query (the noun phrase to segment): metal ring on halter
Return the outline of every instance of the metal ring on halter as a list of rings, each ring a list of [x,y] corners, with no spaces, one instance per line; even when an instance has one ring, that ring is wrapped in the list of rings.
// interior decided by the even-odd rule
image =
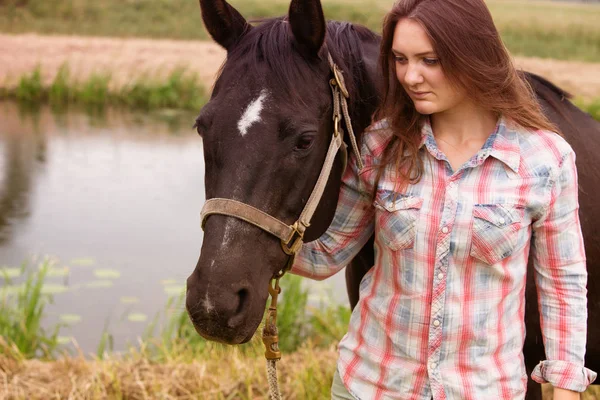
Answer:
[[[298,251],[302,245],[304,232],[298,229],[299,225],[298,220],[292,225],[293,233],[287,241],[281,240],[281,246],[283,250],[287,255],[294,256]]]
[[[336,138],[339,134],[340,122],[340,118],[339,116],[335,116],[334,119],[334,135]]]
[[[343,75],[337,66],[337,65],[334,64],[333,71],[334,75],[339,87],[343,95],[346,99],[349,98],[349,93],[345,85],[345,81],[344,80]]]

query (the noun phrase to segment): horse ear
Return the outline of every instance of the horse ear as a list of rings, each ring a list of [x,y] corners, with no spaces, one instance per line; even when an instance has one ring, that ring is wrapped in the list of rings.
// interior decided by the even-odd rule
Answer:
[[[323,44],[326,32],[326,23],[320,0],[292,0],[289,11],[289,22],[295,38],[301,49],[310,56],[316,56]]]
[[[206,29],[215,41],[227,50],[230,50],[246,32],[252,28],[238,11],[224,0],[199,0],[202,16]]]

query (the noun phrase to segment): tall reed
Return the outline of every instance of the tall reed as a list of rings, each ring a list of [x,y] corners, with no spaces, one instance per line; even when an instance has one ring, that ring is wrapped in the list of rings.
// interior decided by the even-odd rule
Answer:
[[[21,285],[14,286],[13,279],[4,274],[4,284],[0,289],[0,335],[4,340],[4,344],[0,346],[0,355],[17,349],[23,357],[28,358],[38,357],[49,358],[53,357],[58,347],[58,335],[60,324],[48,329],[43,327],[42,323],[44,316],[45,306],[52,301],[51,295],[44,294],[42,290],[44,282],[50,268],[50,263],[45,260],[37,270],[27,270],[23,264],[20,271],[26,274],[24,281]]]

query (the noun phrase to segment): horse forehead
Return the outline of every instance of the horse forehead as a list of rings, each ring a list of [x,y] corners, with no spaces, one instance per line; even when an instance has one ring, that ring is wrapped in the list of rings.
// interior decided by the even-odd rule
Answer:
[[[263,112],[266,104],[270,96],[270,91],[264,87],[258,95],[254,96],[246,106],[242,108],[242,112],[237,123],[238,131],[243,138],[247,134],[250,127],[263,121]]]

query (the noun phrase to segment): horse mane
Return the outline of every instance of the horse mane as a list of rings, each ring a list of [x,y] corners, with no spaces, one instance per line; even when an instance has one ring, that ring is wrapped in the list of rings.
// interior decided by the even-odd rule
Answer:
[[[560,88],[546,79],[533,73],[525,71],[519,71],[522,77],[532,88],[536,96],[541,103],[543,109],[545,109],[547,115],[548,112],[553,112],[561,116],[570,129],[579,130],[568,112],[570,102],[568,100],[565,104],[565,100],[571,99],[572,95],[568,92]],[[550,109],[544,107],[544,103],[548,105]],[[558,125],[556,129],[560,129]]]
[[[274,81],[278,88],[285,92],[292,101],[299,102],[301,98],[298,89],[307,83],[326,79],[318,63],[307,63],[302,54],[298,49],[286,17],[275,18],[252,21],[255,25],[247,32],[239,43],[230,50],[227,61],[236,65],[243,64],[247,68],[257,71],[260,64],[266,63],[270,72],[269,79]],[[347,22],[328,21],[325,42],[319,53],[319,58],[327,61],[327,50],[331,55],[334,61],[344,71],[346,84],[351,95],[350,108],[354,103],[364,101],[357,94],[368,78],[365,72],[362,46],[365,41],[378,42],[378,36],[367,28]]]
[[[530,72],[526,72],[522,71],[521,74],[525,75],[525,79],[532,84],[532,81],[536,82],[542,86],[544,86],[552,92],[556,94],[561,97],[561,100],[566,98],[567,99],[572,99],[572,94],[560,88],[551,82],[544,78],[536,74]],[[534,89],[539,85],[533,85]]]

